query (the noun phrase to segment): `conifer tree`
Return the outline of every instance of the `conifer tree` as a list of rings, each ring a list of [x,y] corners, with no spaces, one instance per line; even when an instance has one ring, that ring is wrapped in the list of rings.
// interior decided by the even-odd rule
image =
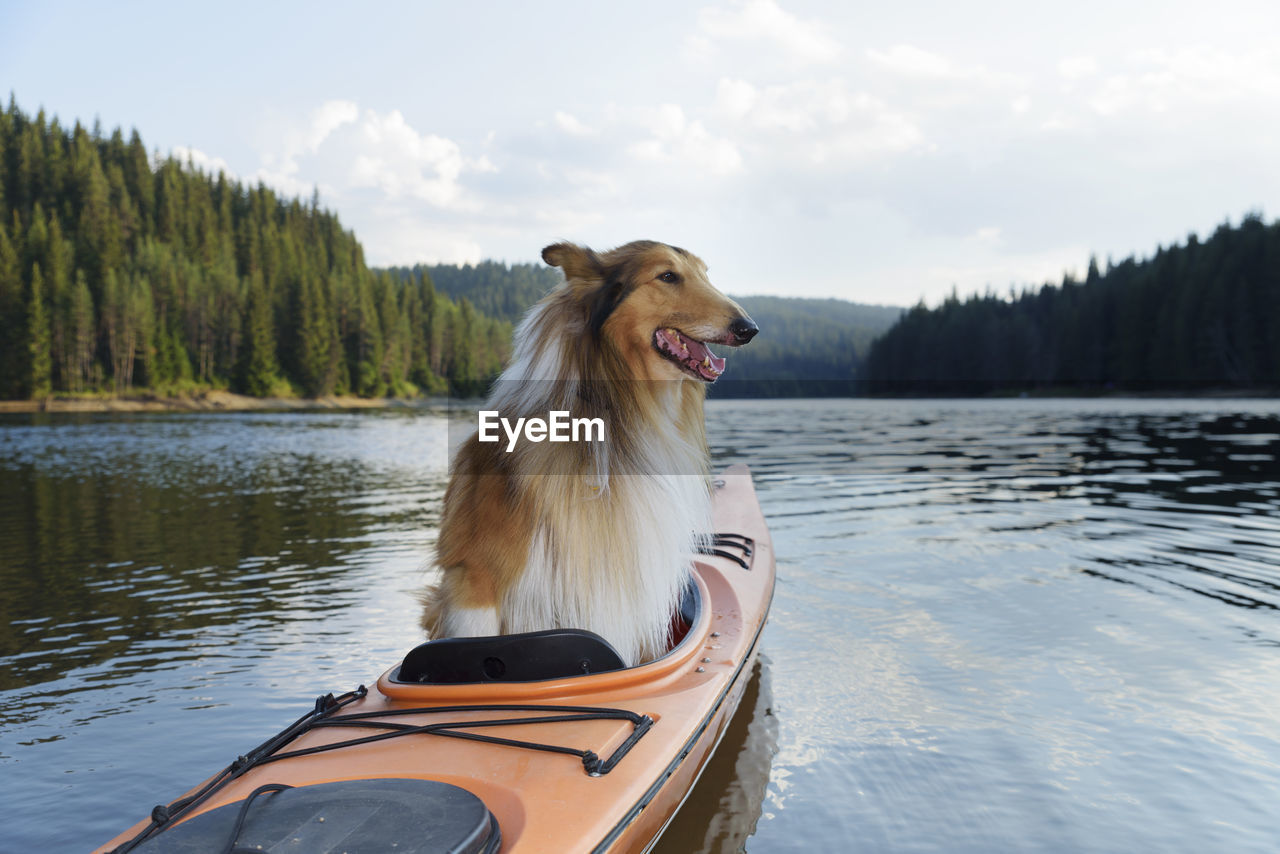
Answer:
[[[387,389],[380,370],[383,353],[383,336],[372,291],[372,281],[367,280],[357,283],[357,299],[355,316],[356,330],[355,365],[353,372],[356,393],[364,396],[375,397],[383,395]]]
[[[83,270],[77,270],[75,283],[72,289],[69,303],[68,322],[71,358],[68,380],[68,391],[79,392],[86,388],[92,375],[94,340],[94,306],[85,275]]]
[[[21,122],[22,129],[18,143],[17,191],[13,202],[14,208],[25,216],[29,214],[36,201],[43,195],[43,164],[44,152],[42,139],[43,111],[35,122]]]
[[[27,303],[26,331],[27,359],[25,380],[28,398],[37,399],[46,397],[52,392],[51,379],[52,359],[50,347],[50,333],[45,301],[43,277],[38,262],[32,266],[30,291]]]
[[[0,220],[0,399],[17,397],[21,394],[18,370],[24,359],[21,348],[23,337],[22,319],[26,309],[23,297],[23,284],[19,269],[18,254],[10,240],[4,223]]]
[[[300,322],[297,332],[298,336],[299,372],[304,389],[309,395],[318,397],[332,393],[336,380],[338,342],[335,325],[326,300],[326,290],[314,276],[306,275],[301,278],[299,293],[299,304],[297,312]]]
[[[129,309],[129,285],[113,270],[108,270],[104,281],[102,299],[102,326],[109,358],[113,392],[118,396],[131,386],[135,352],[136,334],[132,327]]]
[[[123,167],[126,191],[138,210],[139,226],[138,237],[144,237],[151,233],[154,220],[155,196],[154,182],[146,150],[136,129],[131,132],[129,144],[124,156]]]
[[[240,360],[237,372],[237,389],[245,394],[262,397],[271,394],[279,380],[279,368],[276,358],[275,334],[269,297],[265,290],[261,274],[256,272],[250,278],[244,320]]]
[[[476,315],[473,307],[468,299],[462,298],[458,305],[458,310],[451,342],[452,348],[451,368],[458,377],[474,377],[474,352],[471,344],[476,334]],[[459,392],[468,396],[479,391],[470,380],[456,383]]]
[[[33,264],[40,263],[47,263],[48,235],[48,220],[41,202],[37,201],[32,208],[29,226],[26,228],[22,244],[23,248],[21,262],[21,268],[30,271]]]
[[[142,386],[153,385],[157,379],[163,379],[156,376],[156,327],[152,294],[148,279],[142,275],[134,275],[130,280],[126,303],[127,321],[131,344],[128,355],[131,359],[127,372],[126,388],[131,388],[136,377],[139,381]]]
[[[69,320],[68,316],[71,285],[73,249],[64,238],[59,218],[52,212],[49,217],[48,236],[43,255],[42,270],[45,274],[47,299],[50,313],[51,350],[53,359],[52,378],[63,387],[67,387],[70,368],[70,336],[68,328]]]

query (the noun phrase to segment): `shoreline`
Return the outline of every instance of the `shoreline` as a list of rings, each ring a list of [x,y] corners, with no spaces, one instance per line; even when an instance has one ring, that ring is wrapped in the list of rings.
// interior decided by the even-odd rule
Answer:
[[[166,395],[142,393],[119,397],[85,397],[53,396],[40,400],[0,400],[0,414],[71,413],[209,412],[362,410],[448,408],[461,400],[442,396],[410,398],[364,398],[353,396],[328,396],[317,398],[253,397],[220,390],[211,390],[189,395]],[[1183,400],[1276,399],[1280,393],[1270,389],[1223,389],[1193,391],[1109,391],[1090,393],[1063,391],[1056,393],[991,393],[979,395],[948,395],[890,394],[802,397],[734,397],[712,398],[721,401],[826,399],[909,400],[1042,400],[1052,399],[1105,400],[1179,399]],[[468,401],[480,406],[483,399]]]
[[[365,409],[412,409],[447,405],[449,399],[440,397],[404,398],[363,398],[352,396],[329,396],[314,398],[253,397],[220,390],[213,390],[190,395],[138,394],[120,397],[51,397],[39,400],[0,400],[0,413],[102,413],[125,412],[210,412],[287,411]]]

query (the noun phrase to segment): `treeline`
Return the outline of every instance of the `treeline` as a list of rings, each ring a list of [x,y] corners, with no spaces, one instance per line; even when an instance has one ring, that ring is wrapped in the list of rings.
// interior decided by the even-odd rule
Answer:
[[[427,274],[399,277],[367,268],[360,243],[316,200],[283,199],[261,184],[250,186],[176,160],[149,157],[136,130],[126,139],[118,128],[106,137],[99,126],[63,128],[57,118],[24,115],[12,98],[0,115],[0,398],[40,398],[55,392],[181,391],[198,388],[228,388],[254,396],[351,394],[372,396],[438,393],[473,394],[481,391],[509,354],[511,327],[437,291]]]
[[[814,299],[768,296],[750,296],[735,298],[759,326],[762,332],[747,346],[737,349],[717,348],[729,360],[726,374],[710,390],[711,397],[814,397],[845,396],[857,393],[856,378],[872,342],[898,320],[903,308],[859,304],[837,299]]]
[[[766,296],[736,297],[763,331],[747,348],[720,351],[730,359],[727,374],[710,389],[715,397],[787,397],[845,395],[855,393],[860,360],[866,355],[872,341],[897,321],[903,308],[863,305],[836,299],[811,299]],[[415,276],[429,276],[439,290],[455,299],[467,299],[485,313],[516,323],[530,307],[562,281],[560,271],[543,264],[508,264],[486,261],[473,265],[437,265],[389,268],[390,273],[405,280]]]
[[[387,271],[404,280],[419,276],[430,278],[440,292],[455,300],[467,299],[483,314],[516,324],[529,308],[562,281],[560,270],[541,263],[522,263],[510,264],[486,260],[474,265],[415,265],[411,267],[391,267]]]
[[[989,294],[961,300],[953,296],[936,308],[914,307],[870,349],[861,375],[872,393],[972,394],[1008,391],[1121,390],[1198,391],[1217,387],[1280,388],[1280,223],[1265,224],[1257,214],[1246,216],[1237,228],[1225,222],[1205,242],[1191,234],[1185,244],[1159,249],[1149,260],[1128,259],[1103,271],[1092,260],[1084,282],[1067,276],[1060,285],[1047,284],[1008,300]]]

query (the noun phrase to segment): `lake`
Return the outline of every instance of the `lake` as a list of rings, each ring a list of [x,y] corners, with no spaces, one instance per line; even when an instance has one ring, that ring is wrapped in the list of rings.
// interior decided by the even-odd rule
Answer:
[[[1280,840],[1280,400],[713,401],[708,426],[716,464],[750,463],[778,555],[778,591],[753,682],[714,760],[660,845],[661,852],[929,851],[1277,851]],[[0,851],[81,852],[101,843],[308,710],[315,696],[369,682],[420,640],[414,594],[424,584],[447,474],[448,421],[441,411],[413,411],[0,417]]]

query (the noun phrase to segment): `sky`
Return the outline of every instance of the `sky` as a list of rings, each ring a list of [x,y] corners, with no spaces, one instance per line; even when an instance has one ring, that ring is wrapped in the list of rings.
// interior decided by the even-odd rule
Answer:
[[[538,2],[350,4],[271,2],[217,4],[0,2],[0,83],[25,111],[138,131],[150,149],[306,198],[314,191],[362,241],[369,264],[536,262],[543,245],[566,239],[603,249],[644,237],[683,246],[707,261],[713,282],[728,293],[832,297],[889,305],[935,304],[952,291],[1004,293],[1082,273],[1089,261],[1141,257],[1254,211],[1271,220],[1280,209],[1280,61],[1280,3],[1116,2],[817,3],[783,0],[617,3]]]

